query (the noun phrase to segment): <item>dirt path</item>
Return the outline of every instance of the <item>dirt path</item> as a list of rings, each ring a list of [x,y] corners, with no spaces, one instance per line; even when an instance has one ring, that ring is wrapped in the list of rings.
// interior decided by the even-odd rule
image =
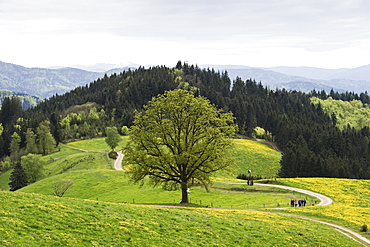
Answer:
[[[302,216],[284,213],[272,212],[265,212],[268,213],[277,214],[292,217],[298,218],[315,222],[327,225],[332,227],[336,230],[348,237],[361,244],[364,246],[370,246],[370,240],[364,237],[360,234],[355,232],[348,228],[335,224],[319,220],[317,220],[309,218]]]
[[[264,143],[269,145],[275,150],[281,153],[281,152],[277,146],[274,142],[267,141],[259,139],[255,139],[257,142]]]
[[[333,203],[333,200],[330,198],[321,194],[306,190],[292,187],[285,186],[279,185],[269,184],[265,184],[255,183],[255,185],[264,186],[266,186],[280,188],[289,190],[305,194],[318,198],[321,202],[315,206],[324,206],[329,205]]]
[[[355,232],[348,228],[335,224],[319,220],[312,219],[307,217],[296,215],[284,213],[263,211],[264,213],[284,215],[286,216],[298,218],[315,222],[327,225],[332,227],[339,232],[355,241],[364,246],[370,247],[370,240],[364,237],[360,234]],[[330,198],[321,194],[314,192],[297,188],[287,186],[268,184],[263,184],[255,183],[255,185],[266,186],[280,188],[302,193],[318,198],[321,202],[315,206],[324,206],[332,204],[333,200]],[[179,206],[153,205],[147,205],[146,206],[162,207],[183,208],[187,207]],[[236,210],[234,209],[208,208],[206,209],[213,210]],[[227,183],[230,184],[245,184],[243,183]]]
[[[122,151],[118,151],[120,152],[117,152],[118,156],[116,160],[115,159],[114,168],[115,170],[119,170],[123,171],[122,164],[122,160],[124,156],[122,153]]]
[[[333,200],[330,198],[321,194],[314,192],[302,189],[286,186],[272,184],[268,184],[254,183],[255,185],[273,187],[280,188],[297,192],[305,194],[318,198],[320,201],[320,203],[315,206],[324,206],[329,205],[333,203]],[[232,183],[234,182],[228,182],[225,184],[248,184],[246,183],[242,183],[238,182]]]

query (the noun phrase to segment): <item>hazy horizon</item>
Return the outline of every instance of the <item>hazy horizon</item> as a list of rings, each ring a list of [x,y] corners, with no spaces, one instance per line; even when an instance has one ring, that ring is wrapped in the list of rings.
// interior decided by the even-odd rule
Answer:
[[[287,0],[276,1],[208,0],[195,1],[143,0],[101,0],[91,1],[4,0],[0,2],[0,29],[3,38],[0,47],[0,61],[31,67],[48,67],[59,66],[68,67],[80,65],[133,63],[143,65],[159,65],[174,66],[178,60],[186,61],[190,64],[238,65],[251,67],[302,66],[325,68],[354,68],[370,64],[370,31],[368,27],[370,23],[370,2],[362,0],[340,1],[330,0],[326,1],[310,0],[304,2]]]

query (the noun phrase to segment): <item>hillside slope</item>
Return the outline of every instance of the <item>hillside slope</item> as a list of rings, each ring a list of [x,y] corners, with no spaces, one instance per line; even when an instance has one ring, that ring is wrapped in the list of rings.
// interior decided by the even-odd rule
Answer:
[[[230,211],[199,209],[179,209],[158,208],[83,200],[70,199],[22,193],[0,192],[0,245],[5,246],[130,246],[256,246],[279,246],[295,244],[301,246],[319,246],[323,243],[327,246],[358,246],[353,241],[330,227],[300,219],[292,219],[287,216],[266,214],[261,212],[243,211]]]

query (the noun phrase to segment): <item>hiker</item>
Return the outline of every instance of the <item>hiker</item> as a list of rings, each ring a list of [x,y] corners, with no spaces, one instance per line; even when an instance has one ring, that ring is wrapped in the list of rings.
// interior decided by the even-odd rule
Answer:
[[[298,200],[298,205],[300,208],[302,204],[302,200]]]
[[[295,205],[295,200],[293,198],[291,201],[291,207],[294,207]]]
[[[304,199],[303,202],[303,206],[306,206],[306,199]]]

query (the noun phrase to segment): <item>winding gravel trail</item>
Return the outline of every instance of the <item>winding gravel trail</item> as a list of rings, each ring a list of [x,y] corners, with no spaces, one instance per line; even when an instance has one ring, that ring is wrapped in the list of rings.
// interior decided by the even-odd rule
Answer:
[[[315,206],[324,206],[329,205],[333,203],[333,200],[330,198],[321,194],[314,192],[302,189],[286,186],[270,184],[266,184],[254,183],[257,185],[262,186],[266,186],[280,188],[297,192],[309,195],[317,198],[320,199],[321,202]]]
[[[122,160],[124,156],[122,153],[122,151],[118,151],[120,152],[117,152],[118,156],[116,160],[115,159],[114,168],[115,170],[119,170],[123,171],[122,164]]]

